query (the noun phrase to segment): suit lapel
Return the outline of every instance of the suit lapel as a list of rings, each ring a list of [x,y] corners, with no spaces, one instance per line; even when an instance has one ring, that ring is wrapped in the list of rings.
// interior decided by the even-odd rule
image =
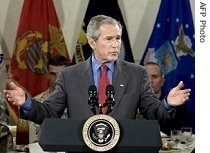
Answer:
[[[123,72],[123,64],[119,59],[118,61],[117,59],[116,64],[113,77],[113,85],[115,89],[115,105],[112,112],[109,114],[115,114],[113,113],[117,110],[116,109],[120,103],[122,97],[125,91],[127,84],[126,76],[125,74],[127,73]]]
[[[78,78],[79,86],[81,92],[84,99],[84,103],[85,101],[88,105],[89,94],[88,96],[88,90],[90,85],[94,85],[94,83],[92,71],[91,62],[91,58],[88,58],[83,64],[85,65],[82,65],[80,70],[78,70],[79,72]],[[98,113],[98,109],[96,109],[96,113]]]
[[[94,84],[93,78],[92,75],[92,70],[90,62],[89,58],[87,61],[82,64],[85,64],[80,67],[82,69],[78,70],[79,72],[78,78],[79,82],[78,80],[79,84],[79,87],[81,91],[83,96],[86,97],[87,97],[88,90],[89,86]]]

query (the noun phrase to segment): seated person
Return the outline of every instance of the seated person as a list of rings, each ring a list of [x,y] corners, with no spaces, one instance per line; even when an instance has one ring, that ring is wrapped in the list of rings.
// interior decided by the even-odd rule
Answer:
[[[66,67],[70,65],[68,59],[66,57],[59,55],[58,55],[50,58],[47,66],[48,70],[49,85],[48,89],[43,92],[39,94],[32,98],[40,102],[42,102],[46,100],[54,90],[55,86],[55,82],[57,78],[58,73],[64,69]],[[34,123],[32,122],[30,122],[30,127],[31,125],[33,129],[34,127],[36,131],[35,131],[36,133],[37,134],[39,130],[39,125],[34,125]],[[67,118],[67,113],[65,109],[63,116],[61,117],[63,118]],[[36,134],[34,138],[35,140],[32,141],[37,141],[38,139]]]
[[[153,89],[155,94],[156,94],[160,101],[164,99],[166,95],[162,92],[162,88],[164,85],[164,81],[165,81],[164,77],[164,73],[160,66],[157,63],[153,62],[147,62],[144,66],[149,74],[151,85],[151,86]],[[175,114],[173,117],[173,120],[162,125],[160,128],[163,132],[164,130],[166,134],[169,134],[170,130],[173,129],[181,129],[181,127],[188,126],[190,125],[190,119],[188,114],[187,113],[187,109],[183,106],[185,105],[180,105],[175,108],[176,113]],[[141,118],[141,116],[138,112],[137,118]],[[183,115],[184,114],[186,115]]]
[[[47,66],[48,70],[49,86],[47,90],[39,94],[34,97],[33,98],[38,101],[42,102],[46,100],[53,91],[55,87],[55,81],[57,78],[58,73],[62,70],[67,66],[70,65],[68,59],[65,57],[60,55],[56,55],[58,56],[55,56],[49,59],[48,65]]]

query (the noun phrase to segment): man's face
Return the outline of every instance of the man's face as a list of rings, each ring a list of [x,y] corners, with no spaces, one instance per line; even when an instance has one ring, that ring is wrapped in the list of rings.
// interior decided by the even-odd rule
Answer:
[[[148,72],[150,77],[151,83],[153,89],[156,94],[160,91],[161,91],[161,87],[163,86],[164,82],[164,78],[161,72],[161,69],[156,65],[151,64],[149,65],[145,65],[145,67],[147,71]]]
[[[48,71],[49,75],[50,86],[53,90],[55,86],[55,81],[57,78],[57,74],[66,67],[64,66],[66,65],[59,66],[49,65],[49,73]]]
[[[117,25],[105,24],[100,27],[100,31],[101,33],[98,39],[98,40],[95,41],[91,39],[89,42],[89,43],[91,47],[94,51],[95,55],[95,58],[101,63],[103,63],[117,60],[118,56],[120,52],[121,40],[121,33],[119,28]]]

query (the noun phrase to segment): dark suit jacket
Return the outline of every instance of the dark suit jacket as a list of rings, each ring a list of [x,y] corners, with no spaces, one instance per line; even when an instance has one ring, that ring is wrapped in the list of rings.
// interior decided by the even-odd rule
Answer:
[[[61,117],[66,107],[68,112],[68,117],[74,119],[86,119],[93,115],[94,115],[90,108],[90,106],[88,103],[88,90],[89,86],[94,84],[90,57],[88,60],[82,63],[75,65],[70,66],[65,69],[60,73],[56,82],[56,86],[55,90],[51,96],[43,103],[41,103],[34,101],[33,100],[32,107],[28,113],[23,118],[32,120],[36,123],[41,124],[46,117]],[[167,119],[171,117],[164,107],[163,103],[159,101],[153,92],[149,82],[148,75],[143,67],[137,64],[127,62],[123,60],[118,59],[115,63],[115,67],[113,77],[113,85],[115,89],[115,96],[114,94],[115,103],[112,112],[108,114],[116,119],[135,119],[138,107],[142,113],[145,119],[158,120],[160,124]]]

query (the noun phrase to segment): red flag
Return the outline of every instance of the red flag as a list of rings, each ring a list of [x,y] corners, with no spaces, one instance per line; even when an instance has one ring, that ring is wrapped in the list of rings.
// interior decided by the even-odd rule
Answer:
[[[52,0],[24,0],[22,11],[19,22],[13,54],[11,62],[11,66],[10,70],[14,80],[27,91],[30,96],[34,96],[42,92],[48,88],[47,67],[47,63],[50,56],[58,55],[59,54],[69,58],[63,35],[61,29],[60,31],[60,26],[54,5]]]

